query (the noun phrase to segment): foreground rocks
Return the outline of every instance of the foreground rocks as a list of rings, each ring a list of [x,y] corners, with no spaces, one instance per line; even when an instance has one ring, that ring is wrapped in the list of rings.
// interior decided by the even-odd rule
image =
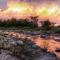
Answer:
[[[56,55],[54,54],[52,54],[43,49],[42,49],[37,46],[36,45],[36,44],[32,42],[33,41],[26,39],[28,38],[22,39],[18,39],[14,37],[6,35],[0,32],[0,60],[56,60],[60,60],[60,59],[58,59]]]
[[[10,51],[5,50],[1,50],[0,53],[1,51],[0,56],[0,60],[19,60],[17,57],[9,55],[8,52]]]
[[[41,57],[39,57],[35,60],[60,60],[60,59],[57,58],[55,54],[49,53],[47,53]]]

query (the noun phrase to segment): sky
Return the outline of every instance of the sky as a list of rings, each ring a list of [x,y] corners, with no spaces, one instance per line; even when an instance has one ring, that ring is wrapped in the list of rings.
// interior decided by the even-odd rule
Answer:
[[[4,8],[3,9],[7,7],[7,3],[13,1],[20,2],[18,1],[22,2],[20,1],[25,2],[29,2],[35,4],[33,3],[37,3],[37,5],[40,4],[45,4],[54,3],[58,5],[60,5],[60,0],[0,0],[0,8]]]
[[[5,8],[7,7],[7,0],[0,0],[0,8],[4,9]]]
[[[39,16],[39,18],[43,20],[43,19],[47,18],[45,19],[49,18],[51,21],[54,21],[60,24],[60,0],[0,0],[0,18],[3,18],[4,15],[4,20],[6,18],[10,18],[14,17],[18,18],[23,17],[21,18],[26,17],[31,15],[35,15]]]

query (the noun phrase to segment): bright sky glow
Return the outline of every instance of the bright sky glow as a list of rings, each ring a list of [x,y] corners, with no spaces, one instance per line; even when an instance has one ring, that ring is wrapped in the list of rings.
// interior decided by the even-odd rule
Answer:
[[[7,18],[16,17],[16,18],[24,18],[29,16],[34,15],[34,16],[39,16],[40,18],[44,18],[45,19],[45,18],[48,18],[55,21],[57,21],[58,20],[59,21],[60,20],[60,7],[59,4],[56,3],[59,2],[59,0],[57,0],[57,2],[56,1],[54,1],[54,4],[53,1],[47,0],[46,1],[45,0],[40,0],[38,1],[38,0],[35,0],[35,2],[33,1],[31,2],[31,1],[28,1],[28,2],[30,2],[30,3],[27,3],[27,2],[17,2],[17,0],[8,0],[8,3],[7,3],[7,8],[3,10],[2,9],[0,9],[0,18],[2,18],[3,19],[4,16],[4,19],[6,18],[7,19]],[[43,2],[43,4],[40,5],[39,3]],[[38,4],[35,4],[36,2],[39,2]],[[24,1],[27,1],[27,0],[24,0]],[[50,4],[49,2],[51,2]],[[48,1],[48,4],[47,1]],[[18,0],[19,1],[19,0]],[[21,1],[21,0],[20,0]],[[33,2],[34,2],[34,3]],[[47,4],[46,3],[47,3]]]

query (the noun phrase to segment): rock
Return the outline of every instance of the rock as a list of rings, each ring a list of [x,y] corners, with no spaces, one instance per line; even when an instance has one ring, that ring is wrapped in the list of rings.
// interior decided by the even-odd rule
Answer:
[[[6,53],[9,51],[3,50],[2,52],[1,50],[0,59],[1,60],[20,60],[16,57],[12,56]]]
[[[23,45],[23,41],[18,40],[17,42],[16,40],[17,45]]]
[[[54,54],[48,53],[50,52],[45,51],[37,46],[37,45],[30,40],[26,38],[22,40],[21,38],[20,40],[14,37],[14,39],[12,36],[8,36],[6,35],[5,37],[3,33],[1,33],[0,40],[0,48],[2,49],[2,53],[0,55],[0,60],[21,60],[19,59],[24,60],[54,60],[58,59],[56,55]],[[20,59],[17,58],[18,56],[19,58]],[[44,35],[43,37],[45,37]],[[35,32],[35,34],[36,34],[36,33]],[[4,49],[6,50],[3,50]],[[9,52],[8,53],[8,51],[9,51]]]
[[[59,58],[56,58],[58,57],[54,54],[48,53],[42,56],[43,57],[39,57],[35,60],[60,60]]]
[[[35,49],[39,48],[35,45],[30,46],[34,49]]]

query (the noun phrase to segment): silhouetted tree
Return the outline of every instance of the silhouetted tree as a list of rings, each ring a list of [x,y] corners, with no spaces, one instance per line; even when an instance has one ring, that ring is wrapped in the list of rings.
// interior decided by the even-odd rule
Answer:
[[[10,19],[2,21],[0,19],[0,27],[28,27],[33,28],[37,27],[37,24],[34,22],[28,20],[30,19],[19,19],[11,18],[13,19],[8,20]]]
[[[34,25],[34,26],[38,27],[38,16],[32,16],[30,17]]]
[[[42,26],[43,29],[47,31],[50,30],[51,30],[52,26],[51,22],[50,22],[48,18],[47,20],[43,21]]]

